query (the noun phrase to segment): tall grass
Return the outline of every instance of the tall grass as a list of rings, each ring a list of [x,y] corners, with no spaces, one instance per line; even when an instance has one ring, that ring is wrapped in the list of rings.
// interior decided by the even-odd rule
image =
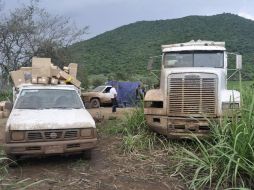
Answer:
[[[212,189],[239,188],[254,189],[254,116],[253,112],[254,108],[254,99],[253,90],[250,88],[244,88],[241,93],[244,103],[241,110],[241,117],[238,117],[238,114],[234,114],[232,118],[225,118],[219,123],[211,125],[212,131],[211,138],[208,140],[200,141],[199,139],[195,138],[197,149],[194,151],[183,147],[175,158],[178,162],[176,166],[176,173],[180,174],[186,181],[190,189],[204,189],[208,188]]]
[[[4,101],[9,100],[7,101],[12,101],[12,92],[10,91],[0,91],[0,101]]]
[[[135,110],[130,113],[126,114],[125,118],[120,122],[120,126],[122,130],[121,132],[123,136],[122,147],[123,151],[126,153],[136,152],[138,151],[147,150],[151,151],[157,147],[162,147],[162,145],[165,146],[165,138],[160,137],[155,133],[150,130],[146,124],[143,107],[141,106],[140,108],[136,108]]]
[[[21,172],[22,171],[20,167],[18,166],[16,162],[7,158],[2,149],[2,147],[0,147],[0,189],[3,190],[11,190],[18,189],[20,190],[31,189],[31,187],[36,188],[37,185],[48,180],[48,179],[33,181],[29,178],[18,180],[9,179],[9,168],[10,164],[15,165],[16,169]]]

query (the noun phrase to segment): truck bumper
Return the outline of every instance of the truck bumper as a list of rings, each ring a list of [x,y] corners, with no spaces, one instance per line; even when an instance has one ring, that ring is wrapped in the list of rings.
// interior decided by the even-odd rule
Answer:
[[[97,142],[97,138],[93,138],[95,139],[82,139],[66,141],[62,141],[44,142],[39,142],[19,143],[8,143],[4,144],[4,149],[6,153],[6,154],[15,155],[44,155],[57,154],[61,154],[75,152],[81,152],[85,150],[94,148],[96,146]]]
[[[177,138],[175,139],[184,138],[191,138],[195,137],[192,135],[194,135],[199,138],[206,138],[209,136],[210,132],[209,122],[207,119],[203,118],[192,118],[176,117],[172,117],[153,115],[146,115],[146,120],[149,127],[153,130],[160,134],[162,134],[169,137],[170,138]]]

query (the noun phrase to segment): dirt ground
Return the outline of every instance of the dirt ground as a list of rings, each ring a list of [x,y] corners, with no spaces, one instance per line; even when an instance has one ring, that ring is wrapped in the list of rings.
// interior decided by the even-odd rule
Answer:
[[[175,177],[170,177],[166,169],[165,160],[157,160],[154,156],[147,157],[144,155],[140,155],[132,156],[124,155],[120,148],[121,144],[121,138],[116,136],[110,136],[102,133],[100,128],[106,127],[102,124],[99,128],[99,141],[98,145],[93,151],[91,160],[83,160],[81,156],[82,155],[56,156],[37,158],[28,158],[24,159],[19,163],[19,167],[13,168],[9,168],[8,174],[2,184],[2,189],[8,189],[7,184],[19,181],[19,185],[13,189],[21,189],[21,186],[37,182],[39,182],[33,186],[32,186],[27,189],[46,190],[72,190],[85,189],[108,190],[152,190],[181,189],[185,189]],[[132,109],[118,109],[117,114],[112,114],[110,108],[102,108],[98,109],[90,109],[89,112],[98,120],[105,120],[116,117],[123,117],[124,113],[129,111]],[[3,120],[0,120],[0,126],[3,132],[4,125],[7,119]],[[159,152],[154,152],[154,154],[159,154]]]

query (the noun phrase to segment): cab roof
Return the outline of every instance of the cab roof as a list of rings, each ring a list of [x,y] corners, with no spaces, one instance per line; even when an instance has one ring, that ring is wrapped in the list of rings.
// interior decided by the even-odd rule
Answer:
[[[185,43],[172,44],[168,45],[163,45],[161,46],[162,50],[162,52],[171,52],[188,51],[196,51],[200,50],[207,51],[225,51],[225,42],[221,42],[207,41],[202,41],[200,40],[196,41],[192,40],[192,41]]]
[[[56,89],[71,90],[79,90],[73,85],[50,85],[34,84],[24,84],[20,86],[19,85],[19,89]]]

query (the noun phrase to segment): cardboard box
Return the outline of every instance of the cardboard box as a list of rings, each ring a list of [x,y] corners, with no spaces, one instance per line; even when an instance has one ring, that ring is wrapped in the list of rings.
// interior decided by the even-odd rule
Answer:
[[[68,67],[69,69],[69,73],[72,77],[77,78],[77,74],[78,64],[74,63],[70,63]]]
[[[24,72],[32,73],[32,67],[20,67],[20,70]]]
[[[19,86],[20,85],[25,83],[24,72],[20,70],[16,70],[18,71],[11,71],[10,74],[15,87]]]
[[[65,80],[59,80],[59,84],[61,84],[65,85],[66,84]]]
[[[60,68],[56,66],[52,65],[51,66],[51,77],[56,77],[60,71]]]
[[[47,69],[49,68],[45,69],[47,68],[32,68],[32,76],[43,77],[51,77],[51,68]]]
[[[1,101],[0,104],[0,111],[4,111],[3,110],[5,106],[5,101]]]
[[[53,84],[57,85],[59,81],[57,81],[59,80],[55,78],[51,78],[51,84]]]
[[[70,83],[76,86],[76,87],[80,87],[81,83],[80,81],[70,75],[63,71],[60,71],[57,77],[58,78],[63,80],[64,79],[66,83]]]
[[[71,81],[67,81],[67,83],[70,83],[74,85],[79,88],[81,86],[81,82],[75,78],[71,78],[73,79]]]
[[[65,72],[69,74],[69,67],[64,66],[63,69]]]
[[[32,82],[33,84],[37,84],[38,82],[38,77],[36,76],[32,76]]]
[[[13,104],[11,102],[7,101],[1,101],[0,104],[0,110],[3,111],[11,111],[11,110],[13,106]]]
[[[41,58],[33,57],[32,60],[32,76],[43,77],[51,77],[51,59],[49,58]]]
[[[4,118],[4,112],[2,111],[0,111],[0,119]]]
[[[31,84],[32,82],[32,78],[25,81],[26,84]]]
[[[32,67],[20,67],[20,70],[24,72],[27,72],[31,73],[32,71]]]
[[[9,117],[10,113],[10,111],[8,110],[4,111],[3,112],[3,117],[5,118]]]
[[[49,82],[49,78],[47,77],[38,77],[37,79],[37,83],[40,84],[48,84]]]

